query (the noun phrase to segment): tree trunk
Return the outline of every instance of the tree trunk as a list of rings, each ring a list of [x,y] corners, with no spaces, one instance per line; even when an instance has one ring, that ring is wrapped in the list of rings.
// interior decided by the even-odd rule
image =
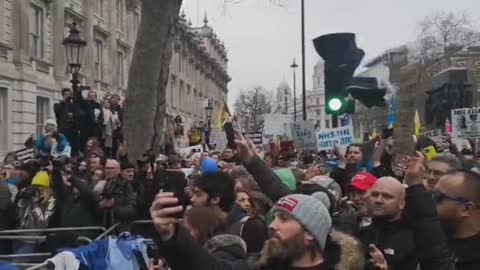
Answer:
[[[172,53],[172,43],[174,35],[174,29],[181,6],[182,0],[142,0],[142,7],[141,22],[138,32],[129,73],[126,110],[124,117],[125,121],[124,130],[130,159],[137,160],[145,151],[157,156],[162,148],[161,142],[165,127],[164,122],[166,114],[166,91],[169,75],[169,70]]]

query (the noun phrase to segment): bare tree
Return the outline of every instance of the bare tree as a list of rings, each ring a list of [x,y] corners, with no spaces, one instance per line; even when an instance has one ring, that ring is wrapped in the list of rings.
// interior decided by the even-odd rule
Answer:
[[[141,5],[141,19],[130,67],[128,84],[127,101],[124,117],[124,130],[130,158],[136,159],[146,152],[157,155],[162,149],[163,143],[161,134],[165,134],[166,98],[166,88],[168,83],[170,63],[172,54],[172,44],[175,32],[175,26],[179,17],[182,0],[126,0],[127,8],[133,10],[137,5]],[[274,3],[280,0],[268,0]],[[231,0],[223,0],[226,4]]]
[[[480,42],[480,33],[474,30],[475,28],[472,20],[468,14],[464,12],[455,13],[453,12],[438,12],[426,17],[423,21],[420,22],[420,32],[419,37],[420,43],[420,56],[424,62],[435,62],[441,59],[445,59],[448,66],[451,66],[451,57],[455,55],[458,52],[468,47],[476,44]]]
[[[164,121],[166,114],[166,89],[168,81],[170,62],[172,54],[172,42],[174,35],[174,28],[178,19],[182,0],[127,0],[127,7],[133,7],[141,3],[141,21],[138,32],[129,73],[124,131],[129,151],[130,158],[135,159],[139,158],[144,152],[148,151],[156,155],[162,150],[161,134],[165,132]]]
[[[241,91],[240,95],[237,99],[234,105],[236,115],[241,115],[244,121],[241,121],[241,124],[246,131],[251,132],[260,132],[263,128],[264,122],[263,118],[263,114],[270,113],[271,111],[271,96],[263,87],[257,86],[252,89],[248,91]]]

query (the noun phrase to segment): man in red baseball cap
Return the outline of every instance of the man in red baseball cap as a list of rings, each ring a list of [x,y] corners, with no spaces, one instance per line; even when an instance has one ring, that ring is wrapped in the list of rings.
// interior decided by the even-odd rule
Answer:
[[[351,183],[349,187],[348,194],[349,198],[352,202],[353,206],[356,208],[360,215],[364,215],[368,213],[365,205],[365,201],[368,197],[368,190],[377,182],[377,178],[369,173],[357,173],[353,178]]]

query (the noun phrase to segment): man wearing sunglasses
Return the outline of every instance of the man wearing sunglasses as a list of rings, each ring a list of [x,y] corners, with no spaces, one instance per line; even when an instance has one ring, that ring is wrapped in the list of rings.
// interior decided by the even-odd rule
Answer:
[[[413,230],[416,248],[422,270],[467,270],[480,269],[480,257],[477,252],[480,248],[480,211],[478,207],[480,200],[480,175],[470,171],[456,170],[446,173],[439,181],[431,192],[427,190],[423,184],[423,180],[425,173],[424,163],[425,157],[418,151],[409,161],[409,165],[405,173],[404,181],[409,186],[406,191],[406,213],[409,217],[410,226]]]
[[[442,177],[433,190],[433,196],[439,219],[446,234],[449,246],[454,255],[457,266],[459,270],[480,269],[480,257],[479,253],[480,247],[480,175],[474,172],[466,170],[454,170]]]

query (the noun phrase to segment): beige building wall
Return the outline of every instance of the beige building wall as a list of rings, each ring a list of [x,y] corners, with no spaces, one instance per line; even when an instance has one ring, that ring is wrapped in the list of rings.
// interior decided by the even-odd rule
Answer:
[[[126,0],[0,0],[0,158],[8,151],[20,149],[28,136],[36,134],[47,118],[54,118],[53,105],[61,99],[60,89],[70,86],[70,75],[66,71],[65,50],[61,42],[67,36],[71,22],[77,22],[83,37],[87,42],[81,75],[82,84],[90,86],[101,97],[107,93],[125,93],[128,81],[128,71],[140,22],[141,6],[127,6]],[[200,101],[209,98],[213,101],[214,109],[219,110],[222,99],[226,96],[229,78],[226,67],[228,61],[224,45],[220,42],[206,20],[202,27],[195,28],[182,17],[177,28],[177,39],[171,65],[171,76],[167,93],[167,110],[172,116],[181,115],[187,123],[205,118],[205,109]]]

